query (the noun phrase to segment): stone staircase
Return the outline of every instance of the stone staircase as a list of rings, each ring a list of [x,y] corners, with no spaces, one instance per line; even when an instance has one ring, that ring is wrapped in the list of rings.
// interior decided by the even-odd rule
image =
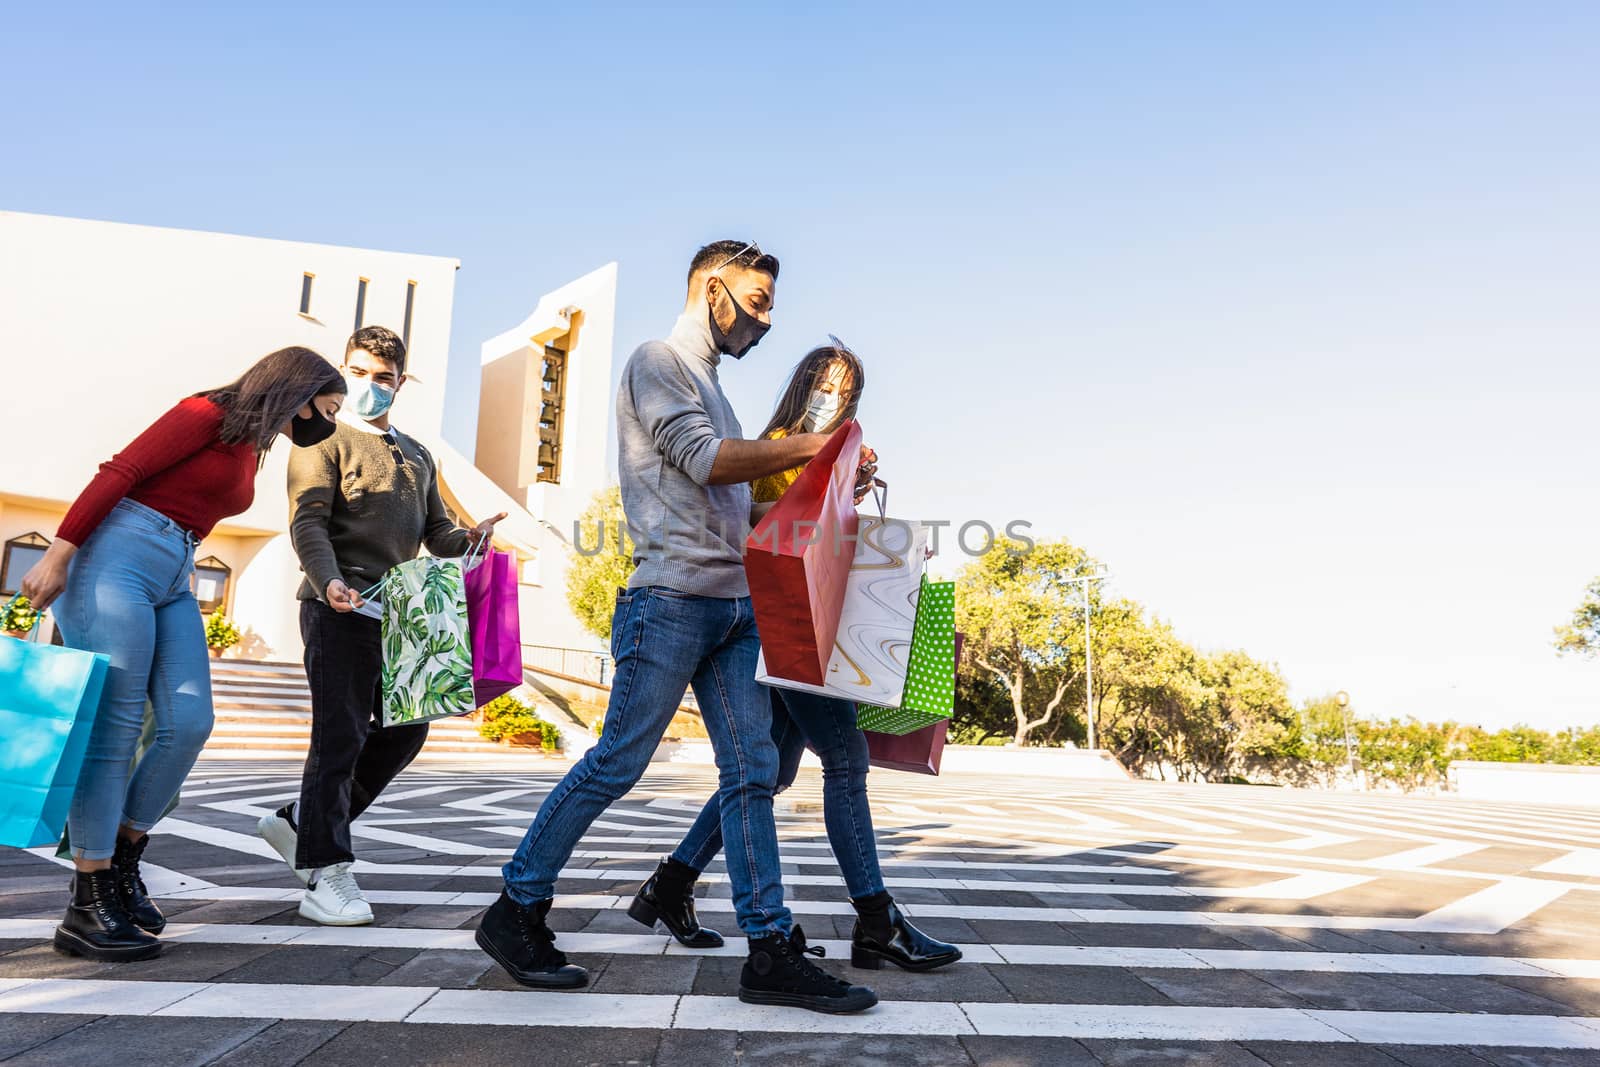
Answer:
[[[239,660],[213,660],[212,671],[215,726],[201,758],[222,759],[302,759],[308,750],[311,724],[311,701],[304,670],[299,664],[276,663]],[[516,758],[541,759],[544,755],[535,749],[515,748],[486,741],[477,732],[476,717],[443,719],[430,724],[429,737],[418,759]]]

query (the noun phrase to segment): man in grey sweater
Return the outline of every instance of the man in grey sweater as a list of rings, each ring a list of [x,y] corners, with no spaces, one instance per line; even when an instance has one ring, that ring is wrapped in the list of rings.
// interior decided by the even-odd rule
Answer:
[[[754,677],[759,644],[743,562],[743,547],[750,520],[752,480],[803,465],[820,452],[825,436],[803,433],[777,440],[747,440],[718,380],[723,355],[742,358],[769,328],[779,261],[750,243],[723,241],[702,248],[691,262],[685,308],[666,340],[641,344],[624,367],[617,403],[620,481],[637,570],[617,598],[611,637],[615,669],[602,738],[549,794],[504,873],[505,890],[481,921],[476,941],[520,983],[541,988],[575,988],[587,983],[586,971],[566,962],[547,923],[558,875],[593,820],[640,779],[686,691],[692,685],[716,754],[728,872],[740,927],[750,940],[750,954],[741,976],[741,1000],[786,1005],[833,1013],[861,1011],[877,1002],[872,991],[836,979],[810,962],[803,934],[784,905],[772,800],[778,768],[769,700]]]

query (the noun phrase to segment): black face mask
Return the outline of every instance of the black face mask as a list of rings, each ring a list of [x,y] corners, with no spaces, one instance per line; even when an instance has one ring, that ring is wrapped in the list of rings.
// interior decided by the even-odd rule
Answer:
[[[333,435],[336,430],[336,424],[313,408],[313,413],[308,419],[297,415],[292,419],[290,437],[293,444],[298,447],[311,447],[321,443]]]
[[[723,282],[723,289],[734,309],[735,320],[731,328],[725,333],[719,328],[714,310],[714,301],[708,301],[708,312],[713,340],[718,350],[739,360],[756,345],[770,328],[770,324],[761,322],[745,310]]]

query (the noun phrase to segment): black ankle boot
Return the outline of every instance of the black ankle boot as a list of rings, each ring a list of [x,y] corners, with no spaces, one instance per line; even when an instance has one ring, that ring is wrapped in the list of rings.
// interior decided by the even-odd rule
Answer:
[[[488,909],[475,935],[476,943],[508,972],[513,979],[526,986],[545,989],[572,989],[587,985],[588,975],[584,968],[568,964],[564,953],[554,947],[555,935],[545,921],[553,901],[546,900],[531,906],[520,906],[503,891],[499,899]]]
[[[811,963],[807,955],[822,957],[825,953],[821,947],[808,948],[801,928],[797,924],[788,936],[776,934],[750,939],[750,954],[741,973],[739,999],[744,1002],[798,1007],[833,1015],[862,1011],[877,1004],[878,998],[872,990],[844,982]]]
[[[699,925],[696,914],[693,892],[695,882],[700,872],[670,857],[661,862],[655,872],[641,887],[628,911],[630,917],[648,927],[653,927],[657,920],[662,922],[678,942],[688,948],[705,949],[722,947],[724,938],[716,931]]]
[[[119,899],[128,915],[137,926],[152,934],[160,934],[166,925],[165,916],[149,896],[139,870],[142,855],[148,842],[148,835],[135,843],[118,836],[111,869],[116,873]]]
[[[136,926],[125,910],[119,895],[117,873],[111,869],[76,873],[72,885],[72,898],[62,923],[54,933],[54,947],[64,953],[103,962],[125,962],[152,958],[160,953],[163,945],[158,939]]]
[[[907,971],[928,971],[956,962],[963,957],[958,947],[929,938],[909,922],[886,891],[873,896],[851,901],[859,915],[853,931],[851,961],[854,967],[879,970],[886,959]]]

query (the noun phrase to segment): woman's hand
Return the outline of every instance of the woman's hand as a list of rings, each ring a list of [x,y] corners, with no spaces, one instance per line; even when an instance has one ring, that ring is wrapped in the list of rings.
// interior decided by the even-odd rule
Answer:
[[[857,474],[854,502],[859,505],[872,490],[875,476],[878,468],[877,463],[878,457],[876,451],[863,444]]]
[[[20,592],[27,597],[33,610],[44,613],[58,597],[66,586],[70,562],[77,550],[77,546],[58,537],[49,547],[42,558],[22,579]]]

